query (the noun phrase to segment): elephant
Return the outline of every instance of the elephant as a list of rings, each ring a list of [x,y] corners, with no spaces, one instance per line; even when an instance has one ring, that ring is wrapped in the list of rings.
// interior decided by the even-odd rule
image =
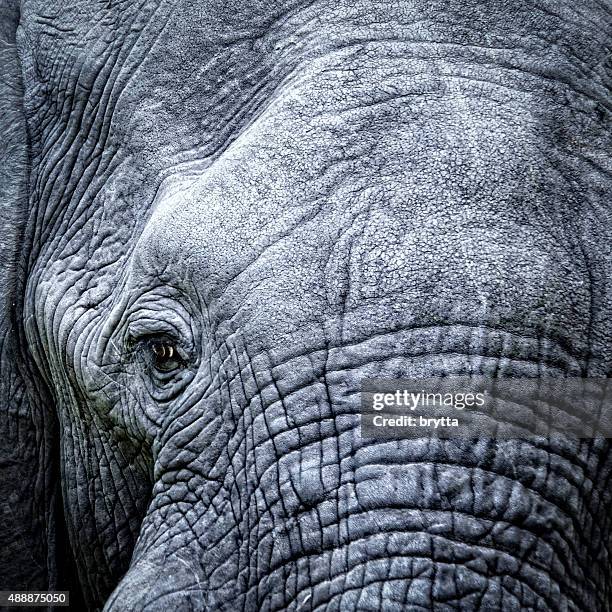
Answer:
[[[612,373],[612,8],[611,0],[184,0],[0,0],[0,229],[0,479],[2,495],[0,590],[69,591],[73,609],[117,611],[216,610],[612,610],[612,456],[608,437],[437,437],[370,440],[359,432],[363,380],[453,376],[609,378]]]

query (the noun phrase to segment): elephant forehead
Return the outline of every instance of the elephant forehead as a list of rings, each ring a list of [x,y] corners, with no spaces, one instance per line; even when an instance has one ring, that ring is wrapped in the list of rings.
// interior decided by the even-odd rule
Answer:
[[[344,52],[313,63],[277,92],[267,108],[214,162],[202,162],[202,171],[181,176],[180,168],[172,177],[172,189],[161,189],[139,246],[139,254],[150,266],[159,252],[169,261],[195,258],[207,277],[223,268],[231,278],[261,250],[287,236],[314,217],[332,236],[348,229],[357,216],[374,207],[383,208],[388,218],[402,230],[430,216],[437,217],[462,209],[473,221],[517,217],[507,204],[525,195],[524,182],[541,179],[546,162],[538,150],[544,137],[532,112],[514,99],[502,105],[497,99],[475,98],[468,83],[459,81],[450,86],[432,83],[430,93],[418,93],[424,81],[398,78],[398,73],[419,68],[411,60],[397,59],[391,63],[383,50],[375,59],[361,61],[358,68],[345,71],[352,59]],[[374,101],[365,96],[365,89],[381,92]],[[530,201],[525,201],[519,214],[529,215]],[[320,246],[317,233],[310,239]]]
[[[184,209],[182,234],[177,223],[167,223],[170,244],[186,233],[194,237],[194,222],[216,239],[216,250],[204,234],[200,240],[214,264],[201,268],[209,277],[222,268],[229,279],[265,245],[310,214],[332,192],[346,191],[338,200],[337,211],[358,193],[385,182],[385,200],[411,198],[410,208],[436,198],[470,198],[475,189],[508,183],[508,167],[531,161],[533,177],[519,176],[517,180],[539,180],[535,141],[548,129],[534,110],[560,93],[562,104],[589,114],[600,92],[578,95],[586,86],[582,74],[557,46],[543,48],[526,36],[532,30],[527,19],[511,46],[502,46],[505,22],[519,8],[500,7],[501,13],[453,9],[444,3],[390,3],[373,1],[365,3],[238,3],[229,16],[222,2],[167,5],[149,1],[141,12],[128,3],[54,8],[53,3],[28,2],[24,8],[23,40],[26,47],[27,96],[41,113],[30,118],[33,136],[56,144],[33,147],[46,153],[35,161],[37,186],[45,186],[35,244],[41,244],[45,261],[62,259],[64,268],[79,269],[85,257],[107,277],[118,252],[127,253],[146,222],[157,180],[169,170],[200,159],[212,166],[177,206]],[[559,37],[579,55],[585,50],[566,23],[566,14],[547,16]],[[500,48],[470,45],[474,20],[478,20]],[[114,162],[94,169],[88,161],[97,158],[104,147]],[[572,131],[571,109],[554,113]],[[43,217],[45,210],[59,212],[53,224]],[[64,101],[61,96],[74,89],[83,94]],[[520,138],[535,126],[538,138]],[[55,114],[49,109],[65,106],[72,111]],[[52,190],[47,186],[66,181],[66,188]],[[101,117],[110,127],[100,135]],[[437,22],[454,24],[444,31]],[[589,27],[589,37],[599,31]]]
[[[214,164],[182,185],[177,177],[172,192],[162,190],[136,251],[136,263],[144,273],[176,267],[176,275],[188,273],[220,321],[230,320],[255,342],[283,341],[299,327],[327,324],[350,314],[354,331],[374,324],[389,327],[446,322],[527,328],[530,332],[562,334],[571,314],[580,311],[587,326],[590,301],[575,217],[580,203],[561,180],[557,186],[545,178],[550,164],[539,152],[545,137],[530,113],[518,104],[479,100],[477,115],[470,94],[461,88],[434,100],[390,97],[375,105],[356,104],[349,112],[341,112],[353,92],[349,85],[342,94],[326,90],[328,77],[317,71],[278,97]],[[394,78],[387,67],[371,68],[382,86]],[[383,131],[371,125],[381,114],[384,118]],[[586,340],[575,330],[579,343]]]
[[[361,4],[317,2],[305,5],[242,3],[228,24],[221,3],[207,3],[207,12],[185,3],[172,11],[148,2],[146,10],[129,21],[114,2],[108,10],[89,5],[96,25],[86,37],[91,21],[58,11],[54,18],[35,19],[37,2],[27,3],[27,34],[37,51],[27,79],[38,73],[47,83],[40,116],[30,118],[33,136],[45,142],[45,129],[58,136],[34,164],[42,198],[40,218],[34,242],[47,252],[32,257],[44,270],[35,309],[44,310],[41,328],[58,335],[53,317],[63,313],[61,333],[80,337],[71,308],[79,300],[79,316],[99,316],[99,303],[123,292],[124,268],[134,261],[145,274],[175,267],[176,278],[189,271],[208,304],[213,301],[220,320],[260,321],[260,328],[281,339],[277,331],[364,307],[372,318],[393,326],[402,314],[408,323],[486,310],[491,321],[498,321],[501,295],[509,299],[515,322],[532,311],[541,328],[548,329],[539,312],[559,313],[587,309],[581,238],[574,240],[572,220],[580,220],[580,177],[596,173],[609,138],[596,124],[596,100],[603,95],[596,79],[587,79],[559,46],[541,45],[528,36],[529,20],[510,44],[503,37],[505,13],[453,13],[453,26],[443,31],[439,26],[449,8],[437,3],[370,2]],[[208,167],[170,197],[162,190],[149,220],[149,205],[160,174],[199,159]],[[564,21],[570,9],[546,22],[581,57],[585,49]],[[52,114],[49,107],[64,107],[64,101],[52,99],[74,89],[58,79],[79,79],[71,113]],[[482,46],[471,32],[476,19],[499,46]],[[107,44],[118,22],[131,31],[116,45]],[[119,165],[90,165],[103,148]],[[62,20],[77,24],[76,32],[66,33]],[[101,117],[111,127],[98,139]],[[582,159],[586,140],[594,161]],[[589,40],[604,35],[589,26]],[[49,188],[65,179],[66,190]],[[603,230],[592,242],[610,239]],[[53,231],[53,240],[38,239]]]
[[[157,3],[76,3],[70,6],[32,0],[25,3],[22,36],[27,103],[35,150],[44,153],[34,161],[36,186],[42,197],[37,242],[43,250],[56,249],[58,241],[69,252],[81,241],[83,251],[93,252],[100,240],[95,227],[102,217],[124,248],[143,227],[158,179],[174,168],[203,159],[210,163],[218,159],[236,139],[245,144],[245,134],[282,98],[286,110],[293,108],[305,123],[327,122],[325,139],[314,129],[313,136],[323,148],[335,143],[327,158],[364,156],[359,148],[376,137],[387,138],[387,123],[401,118],[407,128],[433,137],[436,132],[426,126],[437,115],[454,117],[462,128],[492,119],[486,109],[467,105],[462,114],[447,109],[450,100],[465,104],[467,90],[472,89],[474,99],[492,97],[503,107],[517,137],[508,139],[509,132],[491,140],[513,157],[521,158],[521,147],[502,147],[505,141],[519,142],[520,124],[536,121],[525,108],[545,107],[554,99],[564,110],[546,111],[564,125],[567,140],[585,138],[570,109],[588,116],[608,94],[597,79],[587,79],[576,57],[597,63],[590,55],[605,35],[595,24],[572,29],[573,12],[566,6],[556,15],[537,13],[556,34],[557,46],[534,38],[530,19],[520,20],[524,8],[502,5],[495,11],[478,11],[461,3],[455,8],[439,2],[387,2],[237,3],[229,14],[224,2]],[[266,145],[280,147],[284,154],[301,146],[307,168],[315,141],[308,145],[309,128],[296,129],[282,112]],[[444,152],[452,150],[453,142],[438,142],[442,157],[436,162],[439,172],[446,172]],[[505,26],[509,19],[522,25],[509,42]],[[488,156],[488,143],[481,143],[482,159],[501,159],[500,154]],[[482,47],[478,30],[486,31],[492,47]],[[59,221],[49,224],[44,211],[57,211]],[[310,176],[301,168],[302,183],[293,181],[298,192]],[[434,162],[430,158],[431,174],[423,174],[423,182],[434,180]],[[95,167],[90,162],[103,154],[109,157]],[[255,139],[257,149],[262,150],[266,142]],[[288,89],[296,96],[289,106]],[[597,140],[588,134],[589,146]],[[250,166],[251,180],[258,180]]]

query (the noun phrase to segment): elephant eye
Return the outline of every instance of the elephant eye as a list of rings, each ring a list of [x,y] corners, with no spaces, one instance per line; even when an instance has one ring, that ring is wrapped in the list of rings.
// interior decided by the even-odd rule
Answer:
[[[154,340],[150,344],[150,348],[153,367],[160,372],[165,373],[171,372],[179,368],[183,365],[183,361],[175,345],[168,341]]]

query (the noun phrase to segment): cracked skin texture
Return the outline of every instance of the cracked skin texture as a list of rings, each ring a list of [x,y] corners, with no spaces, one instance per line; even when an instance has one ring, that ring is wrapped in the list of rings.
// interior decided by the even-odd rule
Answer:
[[[18,529],[27,543],[21,570],[0,562],[5,587],[79,585],[86,608],[110,610],[611,610],[612,602],[610,446],[607,440],[408,440],[372,443],[358,435],[359,388],[362,378],[453,374],[609,376],[612,372],[611,66],[612,8],[609,2],[529,1],[271,2],[72,2],[24,0],[19,9],[3,0],[8,79],[1,84],[15,99],[0,147],[10,164],[0,191],[4,231],[1,318],[3,429],[0,468],[7,492],[30,492],[5,504],[2,544]],[[183,366],[168,376],[152,368],[148,341],[170,337]],[[70,555],[59,547],[67,536]]]

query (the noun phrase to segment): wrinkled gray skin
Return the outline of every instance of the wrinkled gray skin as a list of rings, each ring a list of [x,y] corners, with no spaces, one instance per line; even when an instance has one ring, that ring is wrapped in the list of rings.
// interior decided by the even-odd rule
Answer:
[[[365,441],[359,436],[359,388],[362,378],[451,374],[608,376],[612,374],[612,65],[612,5],[610,0],[423,0],[175,2],[118,0],[91,1],[0,0],[0,223],[1,477],[0,588],[71,588],[76,602],[80,584],[86,607],[110,610],[610,610],[612,606],[612,462],[608,440],[441,440]],[[161,366],[153,349],[171,345],[180,358]]]

